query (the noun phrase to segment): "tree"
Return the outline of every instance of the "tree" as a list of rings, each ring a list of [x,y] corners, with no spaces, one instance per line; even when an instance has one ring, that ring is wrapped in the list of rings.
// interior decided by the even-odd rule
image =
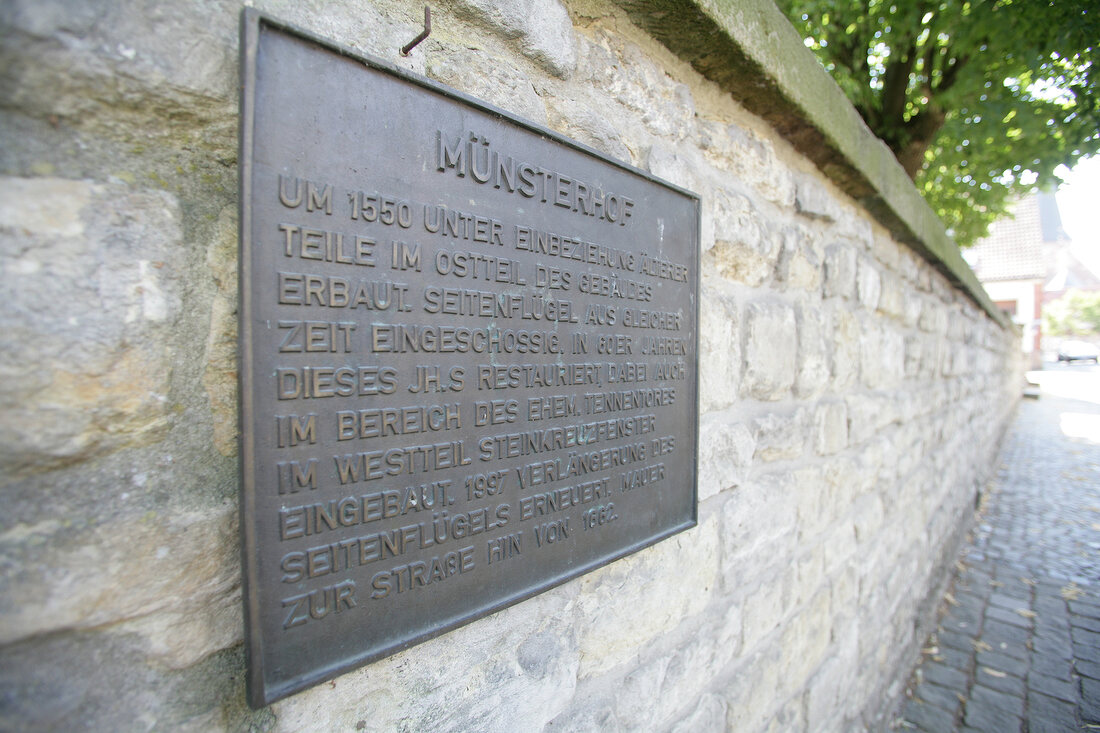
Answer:
[[[1043,328],[1045,332],[1054,335],[1086,335],[1100,332],[1100,292],[1086,292],[1078,290],[1071,290],[1057,300],[1044,306],[1043,313]]]
[[[777,0],[783,10],[877,136],[883,139],[959,243],[969,244],[986,233],[990,222],[1004,212],[1010,197],[1058,182],[1054,170],[1100,150],[1100,7],[1095,0],[875,0],[857,4],[846,0]]]

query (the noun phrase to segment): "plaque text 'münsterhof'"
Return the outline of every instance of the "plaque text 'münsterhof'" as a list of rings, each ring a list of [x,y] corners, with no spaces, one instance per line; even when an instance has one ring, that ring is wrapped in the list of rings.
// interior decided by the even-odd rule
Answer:
[[[242,100],[242,502],[251,702],[260,705],[498,609],[695,524],[698,199],[489,107],[368,60],[356,58],[249,11],[243,21],[245,85]]]

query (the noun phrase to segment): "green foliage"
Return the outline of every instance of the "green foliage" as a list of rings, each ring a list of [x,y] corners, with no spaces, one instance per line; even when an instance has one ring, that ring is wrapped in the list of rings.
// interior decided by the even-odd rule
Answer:
[[[1044,305],[1043,312],[1043,332],[1053,335],[1082,335],[1100,333],[1100,292],[1087,292],[1076,290],[1071,290],[1062,297],[1051,303]]]
[[[889,146],[960,244],[969,244],[986,233],[989,223],[1005,210],[1009,196],[1026,194],[1037,185],[1056,184],[1055,168],[1100,150],[1100,4],[1095,0],[872,0],[860,4],[844,0],[778,0],[780,6],[873,130]]]

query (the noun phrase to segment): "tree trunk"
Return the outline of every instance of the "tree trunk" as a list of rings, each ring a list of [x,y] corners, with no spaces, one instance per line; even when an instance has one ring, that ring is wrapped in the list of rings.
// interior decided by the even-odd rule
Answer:
[[[945,123],[946,115],[939,107],[933,104],[912,118],[905,125],[904,141],[886,141],[906,172],[912,180],[923,168],[927,149]]]

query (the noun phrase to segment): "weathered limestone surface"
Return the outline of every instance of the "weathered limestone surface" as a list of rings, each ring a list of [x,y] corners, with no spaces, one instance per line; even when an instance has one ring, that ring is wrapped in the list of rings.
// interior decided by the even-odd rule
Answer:
[[[502,612],[256,712],[244,705],[236,455],[237,26],[240,4],[229,0],[91,3],[15,0],[0,12],[0,451],[0,728],[30,730],[509,730],[820,731],[879,728],[931,616],[928,603],[970,515],[1018,390],[1013,337],[807,159],[768,121],[637,25],[639,17],[603,0],[445,0],[433,4],[433,35],[406,60],[396,50],[419,31],[423,6],[401,0],[254,3],[276,16],[482,98],[699,193],[703,203],[698,527]]]

